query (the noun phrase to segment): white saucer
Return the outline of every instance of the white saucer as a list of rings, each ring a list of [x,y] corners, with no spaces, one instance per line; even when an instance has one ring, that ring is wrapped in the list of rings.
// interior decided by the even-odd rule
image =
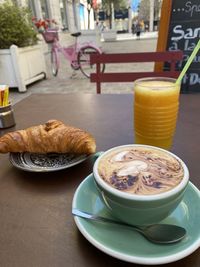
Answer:
[[[96,222],[74,216],[75,222],[78,228],[85,238],[96,247],[107,254],[124,261],[141,264],[152,265],[170,263],[181,259],[189,255],[199,248],[200,244],[200,191],[190,182],[184,196],[183,200],[173,213],[169,217],[162,221],[162,223],[167,223],[176,224],[186,228],[187,232],[187,236],[180,243],[164,245],[154,244],[145,239],[142,235],[125,227],[112,224]],[[94,183],[93,175],[91,174],[80,184],[76,191],[73,199],[72,208],[77,208],[81,210],[86,211],[103,216],[112,217],[109,211],[105,206],[98,192]]]

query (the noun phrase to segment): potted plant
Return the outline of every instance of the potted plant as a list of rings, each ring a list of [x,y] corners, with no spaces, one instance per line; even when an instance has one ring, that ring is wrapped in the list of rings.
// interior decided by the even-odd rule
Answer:
[[[46,77],[46,69],[44,56],[42,52],[41,46],[37,44],[37,33],[34,29],[31,19],[31,14],[28,9],[23,7],[18,7],[17,5],[6,3],[0,4],[0,73],[0,84],[6,84],[10,87],[18,87],[19,92],[26,92],[26,85]]]

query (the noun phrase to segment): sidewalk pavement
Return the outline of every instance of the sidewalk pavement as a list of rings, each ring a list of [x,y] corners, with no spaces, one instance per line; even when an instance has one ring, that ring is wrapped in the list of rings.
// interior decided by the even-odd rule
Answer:
[[[132,40],[137,40],[136,34],[128,33],[124,33],[122,34],[117,34],[117,41]],[[158,32],[141,32],[140,38],[141,40],[155,38],[157,39],[158,35]]]
[[[10,100],[13,105],[30,95],[36,93],[80,93],[96,93],[96,84],[90,82],[90,80],[83,75],[80,70],[76,71],[75,76],[68,61],[64,58],[60,56],[60,68],[57,76],[55,77],[51,74],[50,55],[49,53],[45,53],[45,57],[47,69],[47,78],[36,82],[31,85],[27,86],[27,91],[23,93],[18,92],[17,88],[10,88]],[[128,33],[124,34],[117,34],[117,40],[113,42],[101,42],[101,47],[103,51],[107,53],[138,52],[145,52],[156,51],[157,39],[157,32],[150,33],[146,32],[141,34],[140,40],[136,40],[136,36]],[[105,67],[107,71],[125,71],[123,72],[132,71],[149,71],[153,69],[153,63],[132,63],[128,64],[111,64]],[[132,92],[133,88],[133,83],[103,83],[102,86],[102,93],[128,93]],[[66,40],[65,44],[70,41],[70,34],[66,34]]]

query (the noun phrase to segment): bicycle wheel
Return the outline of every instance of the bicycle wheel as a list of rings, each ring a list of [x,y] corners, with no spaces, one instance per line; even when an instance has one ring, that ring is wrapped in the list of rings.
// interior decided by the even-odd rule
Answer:
[[[52,49],[51,54],[51,65],[52,73],[55,77],[56,75],[57,77],[59,65],[57,51],[54,49]]]
[[[99,53],[99,51],[95,48],[91,46],[89,46],[87,47],[81,48],[78,54],[78,63],[80,67],[81,72],[87,77],[89,78],[90,77],[90,73],[94,72],[95,64],[90,64],[90,55],[94,53]],[[101,64],[101,72],[104,72],[105,68],[105,64]]]

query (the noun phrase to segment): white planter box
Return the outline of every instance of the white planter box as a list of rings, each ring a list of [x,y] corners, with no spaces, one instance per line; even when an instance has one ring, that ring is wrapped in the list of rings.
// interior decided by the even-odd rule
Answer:
[[[106,30],[104,31],[103,31],[102,35],[105,42],[108,41],[116,41],[117,37],[117,35],[116,30]]]
[[[82,42],[93,42],[95,44],[99,47],[101,47],[101,35],[99,31],[97,30],[81,30],[81,36],[79,36],[79,41]]]
[[[17,87],[19,92],[24,92],[27,90],[26,85],[30,84],[36,81],[46,77],[46,68],[44,55],[40,46],[40,45],[31,46],[23,48],[19,48],[15,45],[11,45],[10,49],[0,49],[0,84],[5,84],[11,87]]]

